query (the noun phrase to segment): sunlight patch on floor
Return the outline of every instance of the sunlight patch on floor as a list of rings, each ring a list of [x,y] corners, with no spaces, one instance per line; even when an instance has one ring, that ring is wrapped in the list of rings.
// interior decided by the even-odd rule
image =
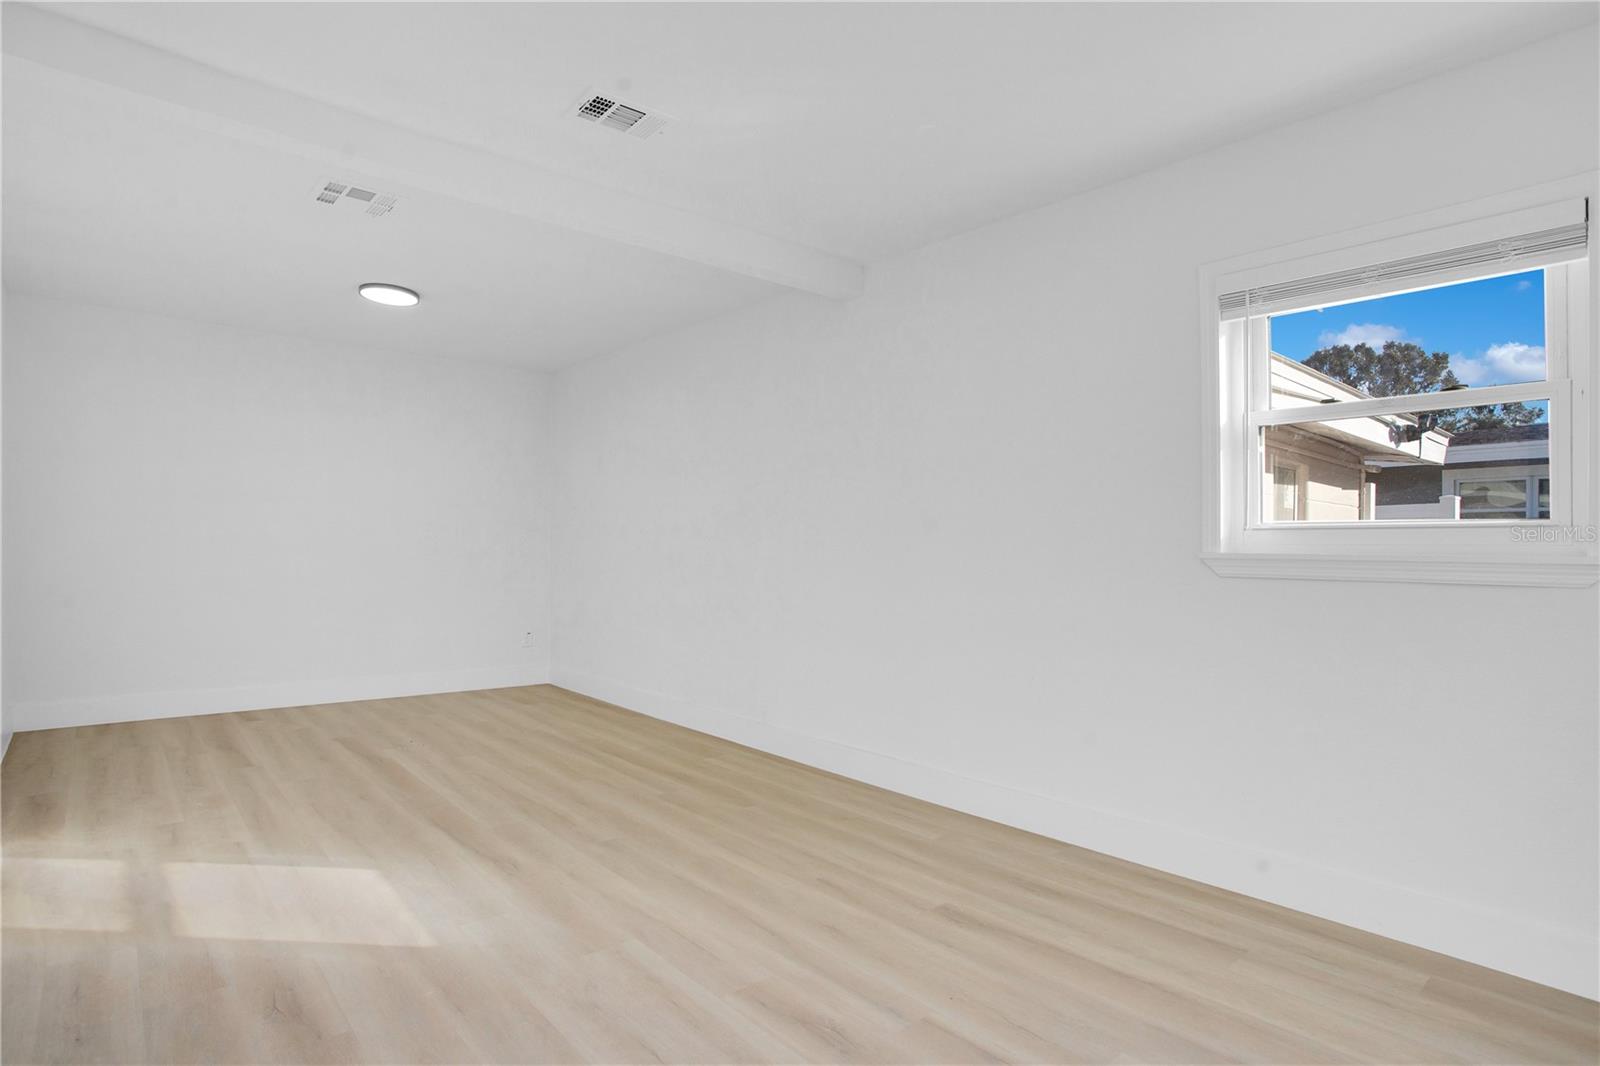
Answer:
[[[376,870],[360,868],[174,862],[163,864],[173,931],[182,936],[213,939],[311,942],[384,946],[429,946],[435,943],[391,884]]]
[[[3,923],[5,928],[121,932],[132,928],[127,866],[120,860],[102,859],[30,858],[6,858],[0,866],[0,879],[3,883]]]

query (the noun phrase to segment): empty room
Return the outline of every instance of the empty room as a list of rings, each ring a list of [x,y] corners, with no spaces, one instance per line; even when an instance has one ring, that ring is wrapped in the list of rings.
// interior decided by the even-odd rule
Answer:
[[[1600,1064],[1600,3],[7,3],[0,7],[0,1060],[7,1064],[1446,1064]]]

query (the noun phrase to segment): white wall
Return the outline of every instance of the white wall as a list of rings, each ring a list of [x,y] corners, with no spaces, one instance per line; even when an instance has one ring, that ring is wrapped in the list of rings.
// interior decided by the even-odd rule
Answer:
[[[1199,264],[1568,176],[1597,167],[1594,28],[979,230],[872,269],[866,295],[848,304],[789,297],[572,367],[557,378],[556,682],[584,692],[891,787],[1596,996],[1598,591],[1227,580],[1198,561]]]
[[[24,730],[93,722],[538,682],[548,666],[549,395],[546,376],[518,368],[326,346],[291,338],[11,293],[6,293],[4,329],[5,695],[8,728]]]
[[[8,749],[14,731],[6,716],[4,695],[3,610],[0,610],[0,763]],[[3,440],[3,355],[4,349],[3,338],[0,338],[0,440]],[[5,288],[0,277],[0,324],[4,321]],[[0,516],[3,516],[3,463],[0,463]],[[3,602],[3,550],[0,550],[0,602]],[[4,522],[0,521],[0,530]]]

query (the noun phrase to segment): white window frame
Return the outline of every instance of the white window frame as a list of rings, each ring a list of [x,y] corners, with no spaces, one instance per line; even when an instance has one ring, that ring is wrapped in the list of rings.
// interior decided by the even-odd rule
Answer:
[[[1586,199],[1600,209],[1600,172],[1505,195],[1208,265],[1200,269],[1201,349],[1203,354],[1202,527],[1201,559],[1223,576],[1583,587],[1600,579],[1600,553],[1595,532],[1597,414],[1594,378],[1596,280],[1600,278],[1599,210],[1590,209],[1587,259],[1546,268],[1546,381],[1408,397],[1387,397],[1340,403],[1339,418],[1404,413],[1539,399],[1549,400],[1551,519],[1406,520],[1300,523],[1263,521],[1260,428],[1328,418],[1333,412],[1312,407],[1270,408],[1264,369],[1269,348],[1267,316],[1223,321],[1218,305],[1221,295],[1533,232],[1554,214]],[[1479,269],[1457,280],[1530,269],[1541,264],[1510,264],[1503,271]],[[1534,537],[1515,527],[1545,527]]]

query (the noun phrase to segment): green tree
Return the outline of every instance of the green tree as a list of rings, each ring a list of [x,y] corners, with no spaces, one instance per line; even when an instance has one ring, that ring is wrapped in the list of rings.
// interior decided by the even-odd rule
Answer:
[[[1457,389],[1464,387],[1449,367],[1449,352],[1428,352],[1415,343],[1393,340],[1384,342],[1381,351],[1376,351],[1368,344],[1336,345],[1320,349],[1303,360],[1306,366],[1375,397],[1411,394]],[[1451,432],[1532,424],[1544,418],[1544,411],[1519,401],[1498,405],[1442,410],[1419,416],[1422,430],[1437,428]]]
[[[1436,425],[1453,433],[1470,429],[1481,429],[1534,424],[1544,419],[1544,411],[1521,401],[1515,401],[1501,405],[1459,409],[1437,412],[1440,418]]]
[[[1420,393],[1460,387],[1461,384],[1449,368],[1449,354],[1445,352],[1428,353],[1414,342],[1384,341],[1381,353],[1365,343],[1332,346],[1316,351],[1304,361],[1304,365],[1375,397]]]

